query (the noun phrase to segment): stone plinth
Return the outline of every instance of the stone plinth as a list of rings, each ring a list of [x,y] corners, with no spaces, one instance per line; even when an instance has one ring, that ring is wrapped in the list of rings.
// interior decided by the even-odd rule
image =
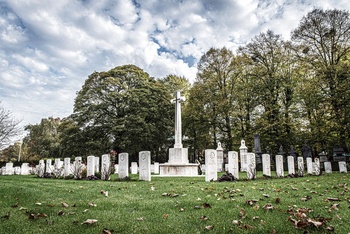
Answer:
[[[188,156],[188,148],[170,148],[169,151],[169,159],[168,163],[171,164],[187,164],[189,163]]]
[[[160,164],[159,167],[160,176],[197,176],[198,174],[198,164],[191,163],[183,164],[174,164],[167,163],[163,164]]]

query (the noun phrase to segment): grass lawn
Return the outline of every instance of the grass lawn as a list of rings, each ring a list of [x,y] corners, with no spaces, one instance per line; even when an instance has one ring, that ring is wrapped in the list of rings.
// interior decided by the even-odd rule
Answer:
[[[257,179],[252,181],[222,182],[204,182],[204,177],[152,177],[152,182],[138,181],[138,176],[131,177],[130,181],[119,181],[115,174],[110,181],[97,181],[52,179],[38,178],[34,176],[0,176],[0,233],[92,233],[96,234],[101,233],[285,233],[336,233],[345,234],[350,232],[350,194],[348,186],[349,180],[348,174],[335,173],[318,176],[307,176],[300,178],[264,178],[258,172]],[[83,224],[87,219],[98,220],[90,224]],[[108,191],[108,196],[101,194],[101,190]],[[246,178],[246,174],[242,173],[239,178]]]

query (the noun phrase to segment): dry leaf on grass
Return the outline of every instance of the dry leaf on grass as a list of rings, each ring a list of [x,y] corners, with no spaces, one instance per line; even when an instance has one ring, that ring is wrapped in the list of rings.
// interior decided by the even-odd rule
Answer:
[[[211,230],[215,227],[213,226],[207,226],[206,225],[205,230]]]
[[[88,205],[94,207],[98,206],[97,205],[91,202],[88,202]]]
[[[108,191],[101,190],[100,193],[105,196],[108,197]]]
[[[64,207],[69,207],[69,205],[67,203],[63,202],[61,202],[61,205]]]
[[[85,224],[90,225],[95,223],[99,220],[94,219],[89,219],[85,220],[82,224]]]
[[[201,216],[200,219],[201,220],[208,220],[209,218],[208,217],[204,215],[205,216]]]
[[[102,231],[103,234],[110,234],[114,233],[114,230],[111,230],[104,228]]]

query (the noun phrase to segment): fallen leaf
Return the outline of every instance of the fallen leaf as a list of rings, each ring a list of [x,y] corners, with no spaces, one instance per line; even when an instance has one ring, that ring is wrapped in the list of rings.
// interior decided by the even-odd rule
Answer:
[[[200,219],[201,220],[208,220],[208,217],[204,215],[205,216],[201,216]]]
[[[64,213],[61,209],[60,211],[59,209],[58,214],[60,216],[64,215]]]
[[[215,227],[213,226],[206,226],[205,229],[207,230],[211,230]]]
[[[9,219],[10,217],[10,212],[7,213],[7,214],[1,217],[2,218]]]
[[[254,229],[255,227],[248,224],[244,224],[241,228],[243,228],[245,230]]]
[[[108,197],[108,191],[101,190],[100,193],[105,196]]]
[[[88,205],[94,207],[98,206],[97,205],[91,202],[89,202]]]
[[[44,217],[47,217],[47,214],[43,213],[39,213],[35,216],[40,218]]]
[[[279,204],[280,202],[280,198],[276,198],[275,201],[276,204]]]
[[[162,193],[162,196],[169,196],[169,194],[167,193]]]
[[[207,203],[203,203],[202,206],[204,208],[211,208],[211,205]]]
[[[267,194],[263,194],[263,196],[268,198],[270,196]]]
[[[331,225],[327,227],[326,230],[330,231],[334,231],[334,229],[335,231],[334,226]]]
[[[19,205],[18,201],[17,203],[16,203],[10,207],[14,208],[17,208]]]
[[[105,234],[111,234],[115,231],[112,230],[109,230],[105,228],[102,230],[102,233]]]
[[[85,224],[90,225],[95,223],[99,220],[94,219],[89,219],[85,220],[82,224]]]
[[[39,202],[38,202],[34,204],[40,206],[43,204]]]
[[[61,202],[61,205],[64,207],[69,207],[69,205],[67,203],[63,202]]]
[[[166,219],[169,217],[169,214],[163,214],[162,217]]]
[[[144,218],[142,217],[138,217],[137,220],[140,221],[144,221]]]
[[[233,219],[232,224],[237,225],[238,225],[242,222],[238,220],[234,220]]]
[[[270,210],[270,211],[274,209],[275,208],[271,205],[273,204],[268,203],[266,204],[262,207],[264,210]]]
[[[325,201],[341,201],[341,199],[339,198],[333,198],[329,197],[325,199],[327,200]]]
[[[86,209],[83,211],[84,213],[88,211],[88,209]]]
[[[270,233],[271,234],[276,234],[276,230],[274,229],[272,229]]]

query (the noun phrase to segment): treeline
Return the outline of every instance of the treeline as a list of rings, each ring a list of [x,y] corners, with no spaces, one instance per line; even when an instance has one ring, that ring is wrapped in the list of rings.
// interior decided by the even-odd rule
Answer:
[[[139,151],[150,150],[154,161],[167,161],[167,149],[173,145],[174,125],[174,105],[170,102],[176,90],[181,90],[188,100],[183,104],[182,122],[183,122],[184,147],[189,147],[192,162],[200,156],[204,149],[215,148],[219,140],[225,149],[238,151],[241,139],[245,139],[249,151],[253,151],[253,135],[259,134],[263,152],[277,153],[281,145],[287,153],[291,145],[300,155],[302,146],[306,144],[311,146],[314,154],[324,151],[331,153],[334,146],[339,145],[345,148],[349,147],[350,119],[350,80],[349,75],[350,57],[350,20],[348,11],[315,9],[302,18],[297,28],[291,32],[291,40],[287,41],[270,30],[253,37],[250,42],[234,52],[226,48],[212,48],[205,53],[198,62],[198,70],[196,79],[192,85],[186,78],[173,75],[158,79],[151,77],[143,70],[133,65],[120,66],[105,72],[95,72],[90,75],[76,97],[73,114],[63,119],[46,118],[38,124],[26,126],[29,133],[22,142],[22,158],[29,160],[39,158],[99,155],[110,151],[125,152],[136,158]]]

